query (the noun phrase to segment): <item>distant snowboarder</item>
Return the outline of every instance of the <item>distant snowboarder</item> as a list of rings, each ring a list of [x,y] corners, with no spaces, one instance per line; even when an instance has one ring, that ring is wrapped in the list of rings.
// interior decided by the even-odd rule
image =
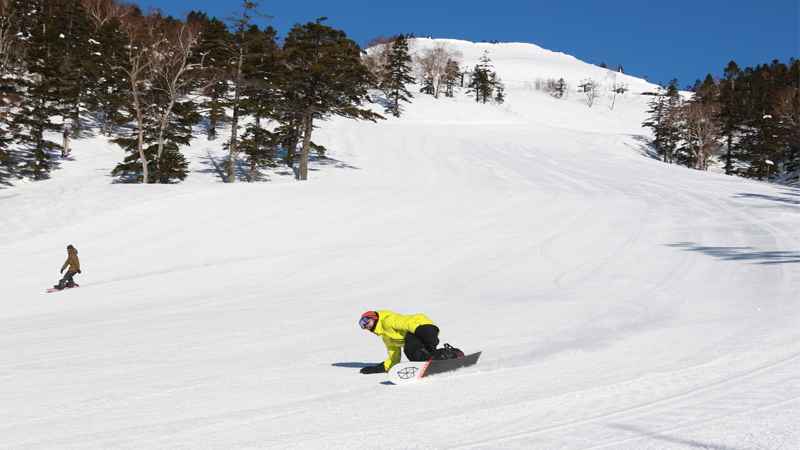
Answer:
[[[73,280],[73,277],[76,273],[81,274],[79,259],[77,255],[77,250],[71,245],[67,245],[68,257],[61,269],[61,273],[63,274],[65,269],[69,266],[67,272],[57,285],[53,288],[60,290],[66,287],[71,288],[76,285]]]
[[[62,157],[65,158],[69,156],[70,152],[69,142],[70,138],[70,128],[71,127],[67,126],[64,131],[63,134]]]
[[[360,327],[382,337],[389,355],[388,359],[379,364],[362,368],[360,372],[364,374],[385,373],[393,366],[400,363],[403,352],[410,361],[424,361],[455,358],[464,355],[460,350],[451,348],[436,350],[439,343],[439,329],[429,318],[422,314],[411,315],[407,316],[384,310],[382,311],[369,311],[363,314],[359,322]]]

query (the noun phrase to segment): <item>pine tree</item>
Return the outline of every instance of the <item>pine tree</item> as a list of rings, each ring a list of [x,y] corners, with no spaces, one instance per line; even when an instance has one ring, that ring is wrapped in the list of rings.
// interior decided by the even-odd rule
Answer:
[[[564,79],[560,78],[557,83],[556,85],[556,89],[555,96],[560,99],[564,99],[567,89],[566,83]]]
[[[65,23],[63,16],[65,7],[62,3],[39,0],[33,0],[27,5],[40,13],[33,18],[36,22],[29,29],[28,45],[25,60],[30,77],[20,83],[25,92],[24,101],[20,106],[19,114],[15,118],[15,126],[28,132],[17,135],[17,141],[25,150],[19,173],[39,181],[51,171],[52,152],[59,148],[58,144],[45,138],[45,132],[61,130],[61,125],[52,122],[52,118],[63,114],[63,109],[65,104],[63,94],[67,86],[62,77],[61,65],[63,60],[65,45],[61,37]]]
[[[148,114],[145,119],[141,144],[141,153],[138,133],[134,132],[128,137],[123,136],[111,140],[121,146],[129,155],[111,171],[112,175],[127,183],[153,183],[166,184],[185,180],[188,173],[188,161],[178,148],[189,144],[192,138],[192,124],[197,123],[200,118],[193,105],[179,104],[174,107],[173,118],[167,125],[165,132],[170,138],[159,142],[159,126],[157,117],[161,111],[157,111],[153,114]],[[141,168],[143,159],[147,165],[146,171]],[[140,157],[143,152],[144,158]]]
[[[86,95],[89,84],[95,82],[91,78],[92,71],[86,69],[86,65],[90,58],[90,28],[88,18],[80,0],[53,0],[42,2],[35,0],[27,2],[26,7],[37,14],[31,14],[37,25],[30,28],[30,43],[28,51],[34,53],[33,65],[29,67],[31,73],[42,74],[46,73],[58,79],[47,82],[53,110],[59,110],[59,115],[65,120],[71,120],[73,129],[81,129],[80,112],[87,110]]]
[[[70,128],[77,131],[84,128],[81,118],[83,112],[88,111],[92,106],[89,92],[91,87],[95,86],[99,80],[99,73],[94,67],[98,60],[98,56],[91,51],[93,46],[92,42],[91,25],[81,0],[57,0],[63,3],[63,10],[55,20],[62,22],[60,33],[62,44],[60,51],[61,67],[60,66],[62,89],[60,95],[65,118],[71,122]]]
[[[773,119],[778,122],[778,134],[782,147],[782,160],[785,172],[797,172],[798,176],[794,182],[800,181],[800,145],[800,86],[793,83],[784,87],[778,95],[772,113]],[[789,64],[789,73],[795,75],[796,79],[800,79],[800,61],[792,59]]]
[[[282,62],[290,71],[287,75],[285,91],[294,93],[293,104],[286,108],[292,111],[288,116],[298,118],[302,141],[298,179],[307,180],[309,155],[313,147],[318,153],[323,148],[312,144],[311,137],[314,126],[314,120],[336,115],[348,118],[375,121],[382,116],[361,107],[363,102],[371,102],[366,88],[375,81],[367,67],[362,64],[360,57],[361,51],[357,44],[346,37],[345,32],[320,24],[326,18],[321,18],[314,23],[310,22],[305,25],[296,24],[285,40]]]
[[[450,98],[454,97],[455,88],[456,84],[460,79],[462,75],[459,63],[453,59],[449,59],[446,65],[443,80],[445,88],[445,96]]]
[[[718,101],[720,93],[719,88],[711,74],[708,74],[702,83],[698,78],[690,92],[695,93],[694,101],[706,104]]]
[[[677,87],[677,80],[672,80],[667,88],[659,86],[658,93],[649,104],[650,108],[647,112],[651,114],[649,119],[643,123],[643,126],[652,128],[654,137],[653,145],[655,146],[657,154],[662,157],[664,162],[671,164],[675,162],[677,145],[679,140],[678,119],[677,115],[680,99]]]
[[[495,94],[493,99],[496,104],[501,104],[505,101],[505,96],[504,91],[505,87],[501,80],[497,76],[496,72],[492,72],[490,76],[490,82],[494,89]]]
[[[243,114],[253,116],[254,120],[247,124],[239,144],[248,168],[248,179],[253,182],[259,175],[261,167],[276,167],[277,149],[277,136],[265,127],[265,122],[279,118],[279,106],[282,100],[281,87],[283,70],[278,63],[279,51],[276,40],[276,32],[271,26],[261,31],[254,25],[248,29],[248,38],[250,42],[249,53],[243,64],[244,86],[241,105]]]
[[[421,77],[421,82],[420,93],[431,95],[435,95],[435,84],[434,79],[428,76]]]
[[[21,106],[23,102],[24,59],[30,28],[30,15],[26,14],[17,1],[0,1],[0,106],[0,162],[0,183],[16,172],[14,154],[10,148],[15,136],[20,134],[20,129],[15,120],[17,113],[22,111]]]
[[[100,129],[101,135],[110,136],[114,125],[122,120],[120,112],[125,103],[125,95],[129,90],[125,88],[129,83],[122,67],[125,66],[126,42],[119,17],[112,16],[101,18],[93,24],[92,37],[90,44],[92,50],[85,70],[93,72],[89,75],[94,82],[88,83],[86,94],[87,98],[86,102],[92,110],[99,112],[101,120]]]
[[[490,72],[489,67],[490,67],[488,55],[488,51],[484,51],[484,53],[473,70],[467,92],[469,94],[474,94],[476,102],[486,103],[491,97]]]
[[[779,92],[782,87],[776,76],[783,69],[776,60],[774,66],[760,65],[754,69],[746,68],[745,77],[748,81],[747,101],[744,113],[743,128],[739,136],[739,145],[742,151],[739,159],[750,165],[743,174],[749,178],[766,179],[768,161],[776,162],[781,159],[781,144],[778,132],[778,123],[771,114]],[[780,167],[773,166],[769,173],[777,175]]]
[[[402,34],[394,39],[384,72],[388,74],[382,87],[387,93],[389,101],[385,111],[397,117],[401,115],[400,105],[400,101],[410,102],[409,98],[413,97],[406,87],[406,83],[413,83],[414,79],[411,75],[411,59],[408,48],[408,42]],[[433,93],[433,86],[431,81],[431,93]]]
[[[235,172],[238,154],[243,150],[239,148],[239,120],[243,112],[243,104],[246,100],[243,95],[246,86],[244,67],[251,54],[250,47],[253,33],[248,31],[251,27],[251,19],[258,17],[269,17],[257,12],[258,3],[242,0],[242,14],[234,13],[234,17],[228,19],[234,32],[231,50],[233,63],[231,77],[233,92],[233,98],[228,101],[227,106],[232,110],[231,125],[231,137],[227,147],[229,154],[228,160],[224,164],[227,174],[227,183],[235,183]]]
[[[228,92],[232,71],[232,67],[229,61],[231,54],[230,50],[233,46],[233,36],[229,33],[225,23],[216,18],[209,19],[205,13],[192,11],[187,16],[187,21],[201,23],[203,27],[201,41],[198,45],[197,52],[204,55],[203,66],[203,77],[202,84],[206,86],[205,93],[206,100],[201,104],[206,111],[206,118],[208,122],[208,130],[207,139],[212,142],[217,136],[217,126],[228,121],[225,98]]]
[[[478,63],[473,70],[467,93],[475,95],[476,102],[485,103],[492,101],[502,103],[505,97],[503,92],[504,88],[502,82],[495,72],[491,70],[492,66],[488,51],[484,52]],[[500,90],[499,95],[492,95],[499,88]]]
[[[0,184],[2,184],[4,179],[12,175],[15,171],[15,167],[13,159],[13,154],[9,148],[13,140],[13,136],[19,132],[12,125],[13,120],[10,116],[10,111],[17,110],[16,106],[19,95],[16,90],[16,83],[9,83],[0,77],[0,102],[5,105],[11,105],[0,109]]]
[[[722,132],[725,143],[725,171],[728,175],[734,173],[735,149],[734,140],[742,126],[742,112],[743,108],[742,101],[743,83],[741,79],[742,73],[735,62],[731,61],[725,70],[723,79],[721,79],[719,89],[719,99],[722,104],[719,116],[722,124]]]
[[[285,89],[282,100],[278,106],[278,120],[280,124],[275,131],[275,139],[276,147],[286,152],[285,157],[280,160],[280,163],[284,163],[289,167],[294,167],[294,163],[297,158],[297,147],[302,137],[302,132],[303,112],[300,108],[301,93],[291,91],[290,89]]]

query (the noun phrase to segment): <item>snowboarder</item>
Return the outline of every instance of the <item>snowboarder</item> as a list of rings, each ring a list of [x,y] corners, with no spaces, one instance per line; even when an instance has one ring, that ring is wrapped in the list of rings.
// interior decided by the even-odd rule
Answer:
[[[427,361],[436,358],[436,349],[439,342],[439,329],[429,318],[422,314],[411,315],[407,316],[384,310],[382,311],[368,311],[362,315],[359,323],[362,328],[382,337],[389,355],[388,359],[379,364],[362,368],[360,372],[364,374],[384,373],[401,361],[401,349],[410,361]]]
[[[69,144],[70,134],[70,128],[71,127],[67,126],[64,131],[63,134],[62,157],[65,158],[69,156],[70,152]]]
[[[77,254],[77,250],[71,245],[67,245],[68,257],[61,269],[61,273],[63,274],[65,268],[69,267],[66,274],[54,288],[60,290],[66,287],[72,288],[75,284],[72,277],[77,273],[81,273],[79,260]]]

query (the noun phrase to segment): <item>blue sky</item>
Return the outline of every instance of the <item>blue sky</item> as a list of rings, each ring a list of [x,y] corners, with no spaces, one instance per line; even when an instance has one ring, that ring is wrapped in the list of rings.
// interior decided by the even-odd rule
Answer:
[[[496,0],[411,0],[390,2],[357,0],[285,0],[281,2],[260,1],[259,11],[274,18],[257,20],[260,26],[272,25],[283,38],[295,23],[304,23],[328,16],[325,24],[345,31],[349,37],[363,46],[368,40],[381,35],[389,36],[401,33],[474,41],[523,42],[566,53],[589,63],[613,65],[620,63],[627,74],[666,84],[673,78],[678,78],[681,89],[710,74],[719,77],[732,59],[742,68],[778,60],[785,63],[792,57],[800,58],[800,2],[796,0],[673,0],[669,2],[573,0],[546,1]],[[144,11],[149,6],[160,8],[165,14],[179,17],[193,10],[206,12],[210,17],[225,18],[242,9],[240,0],[134,0]]]

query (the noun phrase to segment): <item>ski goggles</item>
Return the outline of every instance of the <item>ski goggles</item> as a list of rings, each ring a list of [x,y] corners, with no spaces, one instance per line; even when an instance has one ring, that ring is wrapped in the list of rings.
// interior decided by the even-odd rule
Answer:
[[[365,316],[360,319],[359,323],[362,329],[367,329],[367,327],[370,321],[374,318],[376,318],[376,316]]]

